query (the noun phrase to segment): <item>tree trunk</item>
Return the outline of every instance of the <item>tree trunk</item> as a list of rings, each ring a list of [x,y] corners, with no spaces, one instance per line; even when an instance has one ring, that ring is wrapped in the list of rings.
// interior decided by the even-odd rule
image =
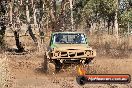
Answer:
[[[36,14],[35,16],[36,10],[34,6],[34,12],[33,16],[34,20],[34,25],[36,26],[37,25]]]
[[[28,30],[26,30],[30,33],[29,34],[34,42],[35,43],[37,44],[37,39],[34,34],[31,28],[31,25],[28,25]]]
[[[0,28],[1,26],[0,31],[0,48],[4,48],[4,39],[6,27],[6,22],[7,16],[5,16],[7,11],[6,10],[4,5],[2,4],[1,4],[0,5],[0,12],[1,10],[0,15]],[[6,2],[6,0],[2,0],[0,0],[0,3],[1,3],[4,1]]]
[[[22,5],[23,4],[23,0],[20,0],[20,5]]]
[[[69,0],[70,4],[71,16],[71,27],[73,32],[74,30],[74,25],[73,27],[74,22],[73,24],[74,20],[73,22],[73,0]]]
[[[9,14],[11,25],[12,23],[12,2],[10,2],[9,5],[10,9]]]
[[[65,12],[64,14],[65,9],[64,4],[65,6],[65,0],[62,0],[61,5],[61,12],[60,17],[59,17],[61,22],[60,23],[62,30],[64,30],[64,25],[65,27],[64,23],[65,24],[64,22],[65,18],[64,20]]]
[[[115,30],[115,34],[114,32],[116,39],[118,45],[119,38],[118,37],[118,16],[117,18],[118,14],[118,3],[119,5],[118,0],[116,0],[116,6],[115,19],[114,24]]]
[[[4,38],[6,27],[4,23],[2,24],[0,24],[1,29],[0,32],[0,48],[2,44],[3,46],[4,42]],[[0,18],[0,20],[1,20],[1,19]]]
[[[28,6],[27,4],[26,7],[26,11],[27,23],[30,23],[29,11]]]
[[[34,5],[34,4],[33,0],[31,0],[32,8]]]
[[[114,22],[115,28],[115,34],[117,38],[118,36],[118,20],[117,13],[116,11],[115,20],[115,24]]]
[[[56,1],[54,0],[52,0],[52,6],[51,4],[50,14],[51,18],[52,26],[53,31],[57,31],[57,27],[56,18]]]
[[[47,30],[49,29],[49,12],[48,11],[49,11],[47,7],[47,13],[48,13],[46,19],[46,32],[47,34]]]
[[[18,47],[18,52],[23,52],[24,50],[24,48],[19,40],[19,34],[15,29],[14,34],[16,43],[17,49]]]
[[[61,5],[61,11],[59,17],[60,24],[59,22],[59,24],[62,29],[62,31],[65,30],[65,14],[66,6],[69,5],[69,1],[65,0],[62,0]]]

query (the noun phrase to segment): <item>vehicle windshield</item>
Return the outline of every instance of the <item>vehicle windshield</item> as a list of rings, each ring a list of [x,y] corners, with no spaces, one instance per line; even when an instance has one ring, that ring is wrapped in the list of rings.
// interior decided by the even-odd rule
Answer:
[[[54,34],[54,38],[52,39],[54,39],[54,43],[68,44],[86,44],[86,39],[84,34],[82,33],[72,34],[68,33],[64,34],[65,33],[61,34],[63,33],[57,33],[59,34]]]

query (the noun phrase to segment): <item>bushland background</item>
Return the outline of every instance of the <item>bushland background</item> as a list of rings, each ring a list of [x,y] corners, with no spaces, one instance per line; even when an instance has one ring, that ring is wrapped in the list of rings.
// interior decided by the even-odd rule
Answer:
[[[88,73],[91,74],[121,74],[123,73],[132,75],[132,31],[132,0],[1,0],[0,3],[0,57],[0,65],[1,63],[0,72],[1,78],[0,87],[7,88],[54,88],[52,87],[61,88],[99,88],[97,87],[106,88],[132,88],[132,83],[128,84],[90,84],[82,86],[77,84],[75,78],[77,75],[77,66],[71,66],[67,68],[62,69],[60,73],[52,75],[48,75],[43,72],[41,63],[43,63],[44,58],[43,56],[50,39],[50,35],[52,32],[63,31],[78,31],[85,32],[88,37],[90,46],[97,50],[97,56],[94,60],[93,65],[89,68]],[[16,42],[21,43],[26,53],[23,51],[19,53],[16,51],[20,49],[16,43]],[[44,43],[40,43],[41,39],[40,32],[44,32],[45,34]],[[19,36],[18,41],[16,38],[15,31]],[[28,30],[30,26],[31,26],[31,30]]]

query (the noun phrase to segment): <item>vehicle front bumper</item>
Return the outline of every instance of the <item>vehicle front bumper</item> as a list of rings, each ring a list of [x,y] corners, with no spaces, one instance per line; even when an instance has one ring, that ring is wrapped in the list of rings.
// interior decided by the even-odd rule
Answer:
[[[79,59],[77,60],[81,59],[84,60],[90,58],[94,58],[96,55],[96,51],[94,50],[89,50],[88,53],[85,51],[68,51],[54,52],[48,52],[48,54],[46,55],[48,55],[50,59],[59,59],[57,60],[61,59],[70,60],[74,60]]]

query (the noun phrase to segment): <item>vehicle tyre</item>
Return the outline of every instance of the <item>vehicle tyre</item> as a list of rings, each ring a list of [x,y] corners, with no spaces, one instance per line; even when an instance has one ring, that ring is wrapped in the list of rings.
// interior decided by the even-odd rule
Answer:
[[[86,64],[90,64],[94,58],[90,58],[86,60],[85,63]]]
[[[62,68],[62,62],[61,64],[59,60],[57,60],[55,61],[56,67],[56,72],[59,72]]]

